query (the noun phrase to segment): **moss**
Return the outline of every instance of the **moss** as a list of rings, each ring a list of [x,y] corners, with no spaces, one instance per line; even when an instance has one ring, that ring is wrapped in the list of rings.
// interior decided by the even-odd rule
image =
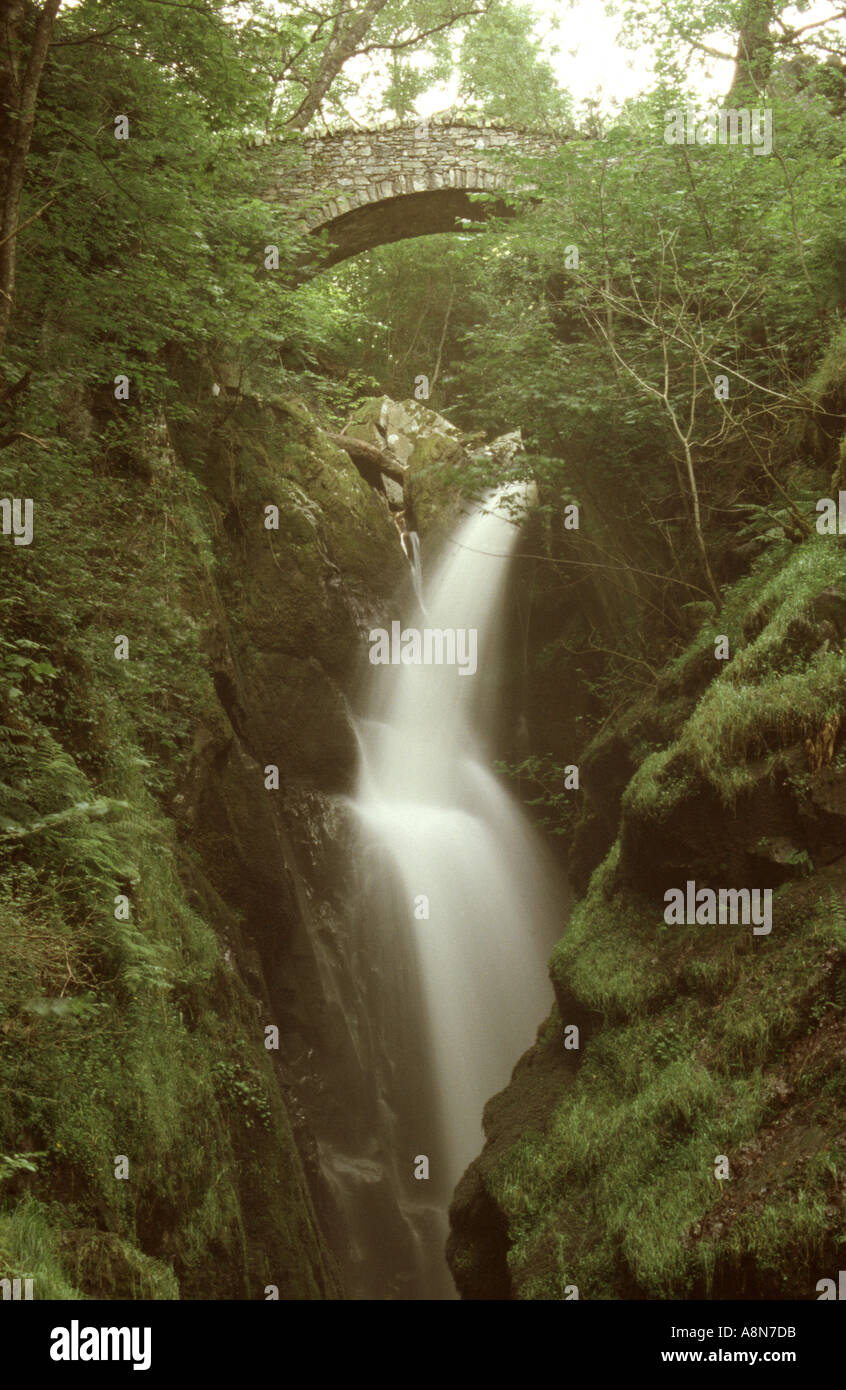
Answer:
[[[170,1300],[179,1298],[179,1287],[171,1267],[143,1254],[129,1242],[113,1234],[92,1229],[66,1229],[67,1212],[59,1204],[41,1202],[28,1196],[9,1213],[0,1213],[0,1267],[3,1277],[33,1279],[33,1297],[38,1300],[95,1298],[99,1299]]]
[[[458,441],[438,433],[418,437],[408,461],[409,474],[406,483],[406,495],[413,515],[422,534],[429,539],[440,539],[450,528],[458,512],[458,491],[462,484],[462,473],[468,473],[470,460]],[[468,478],[469,495],[478,494],[478,487]]]
[[[625,811],[645,821],[667,819],[674,807],[690,793],[694,781],[689,769],[675,746],[649,754],[634,774],[623,796],[623,806]]]
[[[739,651],[705,693],[685,732],[684,741],[700,768],[715,778],[730,759],[752,753],[773,735],[781,744],[798,734],[797,724],[790,722],[790,704],[794,704],[793,720],[806,714],[806,723],[825,718],[834,706],[835,694],[844,671],[837,650],[828,650],[828,644],[818,632],[819,624],[807,619],[811,603],[828,585],[836,585],[846,578],[846,551],[832,538],[815,537],[794,549],[787,563],[760,589],[755,606],[765,619],[760,633]],[[724,615],[735,647],[742,645],[742,607],[747,585],[727,603]]]
[[[669,987],[668,975],[658,965],[653,934],[656,925],[661,919],[654,906],[616,893],[614,883],[620,848],[617,843],[594,876],[585,899],[574,909],[566,933],[553,951],[550,966],[553,981],[561,992],[571,992],[589,1008],[607,1016],[630,1016],[643,1010],[662,997]]]
[[[842,409],[842,403],[846,403],[846,331],[841,331],[830,342],[817,369],[810,378],[808,384],[808,393],[818,408],[834,410],[838,408]]]
[[[220,650],[228,549],[218,543],[223,514],[215,490],[232,506],[231,478],[215,471],[223,456],[210,446],[191,474],[171,455],[151,472],[149,483],[94,474],[85,456],[67,447],[58,459],[18,461],[15,489],[53,500],[42,511],[44,531],[15,568],[15,585],[2,596],[6,621],[0,653],[0,732],[5,760],[0,799],[0,1068],[11,1081],[0,1096],[0,1154],[32,1154],[31,1167],[0,1172],[0,1244],[13,1266],[38,1279],[39,1297],[261,1297],[270,1282],[287,1298],[332,1298],[338,1290],[312,1211],[297,1149],[252,997],[232,961],[231,923],[226,915],[198,908],[186,870],[179,812],[199,730],[209,740],[232,738],[212,680],[208,648]],[[328,529],[324,513],[300,478],[318,469],[327,496],[332,486],[329,459],[303,448],[299,474],[285,475],[260,443],[241,459],[247,502],[273,500],[265,482],[276,477],[288,529],[287,562],[294,556],[319,590],[328,565],[315,532]],[[360,511],[346,518],[343,489],[337,489],[333,527],[372,521],[371,500],[346,478]],[[271,444],[281,438],[274,414],[249,407],[246,423],[264,422]],[[130,660],[114,660],[114,635],[128,635]],[[274,566],[256,510],[257,540]],[[121,1154],[130,1162],[126,1180],[114,1175]],[[316,433],[306,418],[295,425],[302,436]]]
[[[846,681],[846,653],[813,611],[814,601],[846,580],[846,552],[832,539],[815,537],[791,552],[788,562],[756,589],[748,577],[730,592],[717,626],[703,631],[692,644],[690,655],[669,666],[664,683],[683,683],[691,661],[697,666],[709,652],[713,677],[673,742],[647,757],[629,784],[623,799],[624,814],[634,819],[671,821],[676,807],[703,784],[712,788],[725,806],[730,807],[768,771],[754,760],[770,758],[769,769],[777,752],[810,738],[841,712]],[[713,659],[714,641],[719,632],[729,636],[731,659],[723,664]],[[757,634],[747,642],[744,631]],[[749,599],[754,594],[754,606],[750,612]]]
[[[707,949],[696,931],[663,928],[631,904],[615,879],[616,849],[592,880],[590,893],[552,957],[555,982],[576,1003],[602,1013],[605,1022],[583,1032],[581,1066],[542,1133],[529,1129],[486,1169],[485,1185],[508,1220],[511,1282],[518,1298],[563,1298],[566,1285],[577,1284],[582,1298],[725,1296],[726,1287],[767,1289],[773,1296],[808,1297],[810,1274],[832,1248],[830,1225],[844,1166],[843,1096],[832,1086],[824,1113],[784,1129],[777,1120],[787,1076],[807,1065],[798,1060],[843,1011],[837,1003],[844,948],[844,907],[837,894],[806,882],[786,885],[776,896],[773,938],[754,943],[725,928],[714,928]],[[728,1155],[732,1179],[721,1183],[714,1175],[718,1155]],[[548,1029],[537,1050],[555,1048],[556,1040]]]

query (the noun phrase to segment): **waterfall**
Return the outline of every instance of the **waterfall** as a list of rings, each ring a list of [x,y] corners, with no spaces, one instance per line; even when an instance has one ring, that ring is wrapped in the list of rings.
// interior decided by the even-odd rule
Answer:
[[[490,769],[500,712],[499,686],[504,664],[509,563],[521,531],[510,512],[526,495],[525,485],[511,485],[469,511],[457,529],[427,592],[426,623],[439,630],[476,629],[479,660],[474,675],[451,664],[392,664],[373,667],[366,718],[359,722],[360,766],[354,808],[361,831],[363,860],[368,866],[368,916],[376,950],[393,963],[382,1023],[392,1070],[391,1104],[396,1112],[397,1167],[403,1172],[404,1210],[440,1244],[425,1297],[453,1297],[443,1257],[447,1205],[454,1186],[483,1143],[481,1119],[485,1101],[505,1085],[518,1058],[529,1047],[553,1000],[545,960],[562,927],[564,904],[546,850],[515,801]],[[414,1179],[414,1160],[428,1158],[429,1181]]]
[[[425,607],[423,595],[422,563],[421,558],[419,537],[416,531],[403,532],[401,539],[402,547],[410,566],[413,589],[421,611],[425,613]]]

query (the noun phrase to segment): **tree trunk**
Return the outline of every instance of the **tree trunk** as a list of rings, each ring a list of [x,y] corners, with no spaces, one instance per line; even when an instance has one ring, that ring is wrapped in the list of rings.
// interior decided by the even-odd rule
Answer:
[[[383,473],[399,484],[403,484],[405,472],[402,466],[375,446],[351,436],[327,432],[327,437],[336,445],[345,451],[359,468],[364,468],[371,475],[367,480],[378,482],[378,474]]]
[[[25,0],[9,0],[0,16],[0,174],[4,171],[13,143],[15,127],[14,115],[17,109],[20,79],[21,34],[26,14]]]
[[[4,347],[14,302],[17,256],[17,234],[25,172],[35,121],[37,97],[55,20],[63,0],[46,0],[38,15],[26,65],[21,75],[18,53],[19,30],[26,13],[25,6],[13,0],[3,19],[5,50],[0,61],[0,79],[3,110],[0,115],[7,153],[2,169],[2,191],[0,195],[0,354]]]
[[[785,7],[772,0],[745,0],[741,13],[733,78],[728,95],[728,101],[743,104],[759,99],[770,78],[775,53],[775,37],[771,28],[777,13]]]
[[[366,34],[376,16],[388,0],[369,0],[360,11],[344,11],[336,16],[329,39],[321,57],[317,73],[311,82],[302,103],[286,124],[294,129],[305,129],[320,106],[334,80]],[[351,22],[345,25],[344,21],[351,18]]]

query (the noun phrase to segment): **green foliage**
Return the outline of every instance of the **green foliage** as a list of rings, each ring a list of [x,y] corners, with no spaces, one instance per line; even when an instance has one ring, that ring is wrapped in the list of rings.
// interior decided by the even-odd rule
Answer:
[[[0,1211],[0,1277],[32,1279],[33,1298],[37,1300],[78,1300],[93,1296],[114,1299],[178,1299],[179,1288],[171,1268],[162,1262],[143,1255],[128,1242],[92,1229],[70,1232],[63,1230],[68,1212],[60,1204],[43,1202],[27,1195],[12,1211]]]
[[[620,849],[616,844],[593,877],[588,895],[574,909],[565,934],[555,947],[549,964],[553,978],[595,1010],[611,1017],[635,1017],[667,997],[670,987],[669,964],[657,953],[654,934],[661,929],[661,917],[654,905],[615,892],[614,884]]]
[[[37,1173],[37,1165],[32,1160],[46,1156],[46,1151],[41,1151],[22,1154],[0,1154],[0,1182],[21,1172]]]
[[[33,1298],[40,1300],[78,1300],[85,1297],[67,1277],[59,1249],[59,1232],[55,1223],[57,1213],[46,1204],[27,1197],[10,1212],[0,1207],[0,1277],[33,1281]]]
[[[215,498],[200,481],[215,461],[226,471],[226,400],[210,415],[211,383],[234,366],[255,395],[290,400],[292,385],[337,419],[365,391],[409,396],[420,372],[431,377],[433,407],[485,435],[522,427],[530,450],[514,471],[540,481],[544,555],[579,579],[590,632],[622,639],[582,680],[603,718],[630,689],[613,664],[618,655],[654,675],[669,643],[682,643],[703,600],[713,604],[697,638],[662,679],[666,692],[700,697],[678,737],[644,761],[623,808],[647,820],[705,780],[730,803],[747,784],[749,759],[774,755],[839,714],[845,671],[841,645],[816,642],[808,604],[843,575],[839,545],[798,541],[795,526],[843,435],[843,337],[836,320],[846,292],[846,245],[842,225],[842,75],[795,59],[795,37],[768,39],[776,153],[666,145],[664,111],[687,100],[678,46],[743,17],[741,5],[625,4],[625,18],[657,46],[657,87],[607,121],[590,112],[578,131],[523,5],[493,0],[472,17],[444,0],[387,0],[349,50],[372,65],[334,74],[313,109],[340,118],[360,85],[359,113],[409,116],[427,87],[456,75],[462,102],[479,112],[568,137],[541,162],[505,156],[519,184],[515,217],[447,238],[390,247],[294,288],[307,243],[293,209],[268,204],[246,137],[285,131],[357,10],[345,5],[332,20],[298,4],[86,0],[62,10],[42,85],[21,216],[15,314],[0,386],[29,382],[2,410],[29,437],[0,452],[3,494],[38,498],[38,545],[14,553],[14,580],[0,598],[0,857],[0,1067],[9,1080],[0,1097],[0,1249],[11,1274],[37,1279],[37,1297],[252,1295],[280,1250],[297,1252],[286,1275],[291,1298],[317,1295],[316,1240],[291,1131],[247,994],[191,894],[177,806],[198,733],[221,728],[207,652],[219,533],[281,464],[262,455],[260,420]],[[702,1226],[714,1207],[713,1155],[747,1143],[771,1114],[784,1052],[842,1011],[825,953],[843,950],[843,913],[825,899],[795,914],[764,959],[725,937],[699,958],[684,930],[670,938],[653,904],[620,890],[616,847],[598,872],[551,964],[559,994],[606,1024],[588,1041],[578,1083],[557,1109],[548,1135],[527,1134],[502,1161],[494,1192],[512,1223],[514,1273],[523,1296],[558,1297],[569,1280],[600,1298],[626,1286],[656,1298],[709,1286],[720,1258],[778,1269],[780,1240],[810,1257],[824,1242],[824,1212],[843,1157],[833,1144],[803,1158],[798,1189],[740,1217],[721,1246]],[[294,610],[308,587],[315,505],[292,478],[278,489],[297,574],[283,600]],[[571,808],[556,755],[510,767],[551,829],[565,831]],[[691,537],[692,472],[699,478],[706,546],[724,588],[765,547],[757,568],[717,605]],[[311,455],[302,466],[351,522],[359,516],[340,472]],[[480,448],[460,478],[446,465],[432,486],[476,490],[501,477]],[[735,657],[703,693],[702,670],[716,630],[728,632]],[[351,523],[333,560],[360,577],[373,558]],[[578,557],[560,526],[563,505],[577,498],[583,517]],[[551,620],[541,658],[552,663],[567,643]],[[131,1154],[133,1182],[114,1181],[114,1156]],[[112,642],[130,630],[132,661],[115,662]],[[730,406],[714,397],[715,372],[731,378]],[[263,272],[266,245],[278,245],[282,270]],[[843,1103],[836,1079],[823,1075],[826,1105]],[[249,1205],[262,1205],[261,1231],[248,1239]],[[130,378],[130,401],[114,400],[116,375]],[[679,448],[677,421],[690,421],[689,455]],[[130,140],[114,139],[119,115],[129,118]]]
[[[542,127],[563,129],[571,124],[573,104],[559,86],[554,70],[543,54],[543,41],[535,35],[537,16],[529,6],[497,0],[468,31],[462,44],[459,60],[460,87],[459,93],[462,104],[475,104],[488,116],[505,120],[519,128]]]
[[[256,1072],[242,1062],[226,1060],[215,1062],[213,1070],[215,1081],[224,1093],[242,1109],[245,1126],[249,1129],[256,1123],[260,1124],[266,1129],[270,1129],[271,1109],[264,1084]]]
[[[521,426],[531,469],[541,482],[546,552],[561,569],[548,580],[576,584],[613,679],[605,682],[592,662],[584,676],[595,684],[600,718],[620,704],[636,673],[657,671],[668,648],[686,642],[697,605],[715,602],[691,521],[692,495],[687,460],[672,420],[687,432],[702,517],[702,541],[721,589],[767,547],[783,556],[809,531],[808,509],[828,484],[842,427],[843,398],[835,388],[840,305],[846,292],[846,261],[839,204],[841,144],[838,106],[819,92],[779,90],[772,98],[776,151],[765,159],[742,147],[669,145],[664,140],[667,109],[688,104],[689,91],[663,77],[655,91],[569,136],[547,159],[509,162],[532,187],[513,199],[517,215],[473,233],[386,247],[334,270],[328,278],[355,303],[355,317],[339,340],[339,350],[394,396],[408,397],[420,372],[431,378],[431,405],[465,430],[493,435]],[[576,497],[582,517],[577,549],[567,548],[561,525],[563,506]],[[714,379],[722,373],[730,383],[728,401],[715,396]],[[467,39],[482,53],[490,18]],[[800,386],[819,368],[821,380]]]
[[[495,765],[498,770],[516,781],[524,805],[542,809],[543,813],[537,817],[536,824],[557,837],[571,832],[576,809],[576,790],[565,785],[568,776],[567,767],[548,755],[533,755],[517,763],[499,763]],[[538,790],[536,796],[528,796],[522,787],[523,783]]]
[[[833,1258],[846,1157],[840,1136],[844,1098],[839,1052],[844,1003],[843,966],[846,920],[836,881],[829,884],[800,849],[780,862],[804,865],[805,875],[773,893],[773,931],[763,948],[746,929],[667,926],[659,900],[636,892],[623,874],[619,842],[595,873],[550,959],[562,1023],[580,1018],[582,1058],[543,1136],[528,1129],[485,1179],[509,1221],[511,1276],[518,1298],[564,1298],[567,1285],[578,1284],[582,1297],[726,1297],[726,1289],[767,1288],[774,1297],[810,1297],[825,1261]],[[823,626],[818,597],[836,614],[844,576],[843,548],[836,539],[814,536],[802,545],[765,553],[749,574],[728,591],[718,627],[710,617],[687,651],[662,673],[653,703],[705,686],[674,739],[645,756],[623,796],[623,827],[636,822],[646,844],[652,822],[663,831],[706,781],[727,800],[762,780],[761,766],[749,765],[766,750],[774,756],[842,712],[844,683],[840,645]],[[732,660],[715,670],[713,643],[717,630],[731,635]],[[714,1179],[715,1156],[729,1156],[732,1190]],[[541,1037],[541,1049],[560,1047],[555,1015]]]

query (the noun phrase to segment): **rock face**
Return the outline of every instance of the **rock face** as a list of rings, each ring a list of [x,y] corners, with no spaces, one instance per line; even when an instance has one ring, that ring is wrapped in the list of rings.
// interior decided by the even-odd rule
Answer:
[[[4,1183],[4,1197],[20,1200],[0,1218],[0,1248],[13,1269],[35,1274],[36,1297],[59,1297],[74,1289],[96,1297],[264,1298],[269,1285],[283,1298],[334,1298],[345,1294],[337,1256],[346,1238],[319,1164],[314,1134],[328,1106],[325,1095],[307,1118],[302,1103],[328,1085],[360,1089],[362,1126],[367,1123],[368,1081],[354,1066],[342,1008],[332,999],[326,965],[338,933],[336,856],[343,851],[339,797],[348,785],[355,753],[345,701],[366,648],[365,632],[406,568],[386,506],[296,400],[213,397],[210,380],[187,379],[186,391],[209,399],[209,408],[137,441],[146,466],[111,478],[74,466],[71,437],[61,489],[34,475],[31,493],[68,499],[44,508],[44,544],[4,576],[28,616],[20,650],[49,652],[56,685],[36,701],[2,701],[4,756],[0,1051],[16,1058],[22,1085],[0,1110],[0,1152],[43,1152]],[[107,559],[98,528],[76,528],[74,545],[65,543],[69,517],[96,516],[123,560],[117,568]],[[121,666],[113,656],[113,629],[127,636],[129,659]],[[128,1180],[115,1181],[113,1154],[127,1156]],[[28,1096],[53,1096],[49,1117]],[[35,1221],[42,1255],[27,1245]],[[264,1046],[274,1028],[279,1049]]]
[[[487,469],[490,479],[501,481],[509,477],[524,444],[518,430],[484,443],[466,437],[452,422],[415,399],[396,403],[387,397],[366,399],[355,409],[343,433],[375,447],[402,469],[402,494],[393,495],[385,489],[401,530],[419,530],[428,554],[432,554],[454,528],[462,508],[461,496],[476,495],[490,484],[478,470]]]
[[[404,470],[402,503],[399,519],[402,529],[417,530],[424,536],[429,550],[447,534],[458,515],[459,503],[455,486],[455,471],[466,467],[470,461],[461,432],[450,421],[416,401],[395,402],[386,397],[367,399],[353,413],[345,432],[385,450]]]
[[[550,961],[557,1005],[505,1090],[485,1109],[486,1146],[454,1194],[449,1259],[461,1296],[472,1299],[638,1298],[815,1298],[817,1283],[838,1269],[846,1159],[846,1035],[842,1018],[846,993],[846,750],[842,737],[846,667],[841,632],[846,579],[841,548],[816,538],[763,560],[728,596],[717,623],[711,618],[684,655],[664,670],[655,690],[607,728],[581,759],[582,802],[574,849],[578,878],[586,891]],[[667,925],[664,893],[693,879],[698,887],[755,887],[772,892],[772,931],[756,937],[750,925]],[[716,634],[729,635],[731,660],[714,661]]]
[[[306,773],[317,785],[339,787],[339,769],[349,768],[352,744],[343,698],[362,650],[362,635],[380,595],[389,595],[402,573],[402,558],[384,506],[359,475],[346,455],[332,444],[295,402],[258,403],[248,399],[232,414],[224,430],[212,436],[203,459],[203,478],[219,511],[226,544],[221,553],[218,620],[208,639],[217,690],[234,732],[253,755],[284,770],[286,781]],[[278,508],[274,529],[265,527],[267,505]]]

